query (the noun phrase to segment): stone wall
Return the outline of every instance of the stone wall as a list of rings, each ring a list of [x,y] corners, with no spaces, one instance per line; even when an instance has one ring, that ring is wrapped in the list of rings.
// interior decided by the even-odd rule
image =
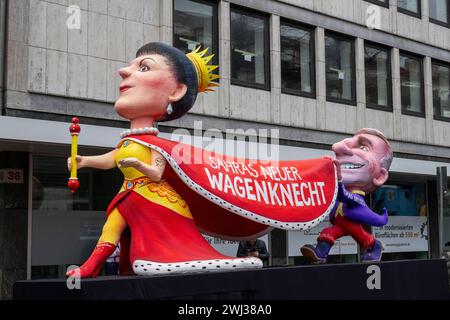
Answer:
[[[219,4],[218,16],[219,28],[219,53],[221,86],[215,93],[200,94],[191,112],[196,116],[242,121],[242,126],[259,124],[281,128],[307,129],[312,132],[350,134],[360,127],[375,127],[384,132],[391,141],[418,144],[409,154],[422,155],[420,145],[449,147],[450,126],[446,122],[433,119],[431,59],[450,60],[450,29],[430,23],[427,14],[427,0],[423,0],[423,17],[419,19],[397,12],[395,0],[390,0],[390,8],[381,8],[383,14],[382,31],[368,29],[364,23],[364,12],[371,3],[361,0],[287,0],[283,1],[265,0],[221,0]],[[173,0],[15,0],[9,2],[9,31],[8,36],[7,115],[15,115],[19,112],[32,114],[37,118],[43,113],[106,120],[123,120],[114,111],[112,104],[117,97],[120,80],[116,70],[127,64],[141,44],[151,41],[172,43],[173,23],[172,16]],[[230,85],[230,11],[235,4],[265,12],[270,16],[270,91]],[[285,18],[316,26],[315,35],[316,99],[281,93],[280,46],[280,21]],[[326,91],[324,35],[328,29],[355,37],[356,79],[357,106],[327,101]],[[364,39],[392,46],[393,113],[366,108],[364,77]],[[400,50],[407,50],[424,56],[425,118],[403,114],[401,109],[400,64]],[[74,4],[81,8],[80,29],[67,29],[68,6]]]

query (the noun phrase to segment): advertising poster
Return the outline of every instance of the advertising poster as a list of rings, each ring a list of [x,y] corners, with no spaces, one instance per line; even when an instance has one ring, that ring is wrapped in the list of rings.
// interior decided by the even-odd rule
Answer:
[[[382,241],[385,247],[384,252],[419,252],[428,251],[428,234],[427,217],[421,216],[401,216],[395,217],[389,217],[389,221],[385,226],[373,228],[373,232],[376,238]]]
[[[384,253],[405,252],[419,252],[428,251],[428,234],[427,217],[419,216],[392,216],[384,227],[377,227],[373,228],[372,232],[377,239],[381,240],[384,245]],[[320,231],[332,225],[327,221],[309,230],[303,231],[290,231],[288,234],[289,256],[301,256],[300,247],[306,244],[315,244]],[[330,252],[331,255],[357,254],[357,243],[350,237],[344,237],[336,241]]]

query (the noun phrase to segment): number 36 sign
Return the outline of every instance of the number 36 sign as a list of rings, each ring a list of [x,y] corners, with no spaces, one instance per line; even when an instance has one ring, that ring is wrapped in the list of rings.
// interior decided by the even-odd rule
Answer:
[[[17,184],[23,183],[23,170],[21,169],[0,169],[0,183],[19,183]]]

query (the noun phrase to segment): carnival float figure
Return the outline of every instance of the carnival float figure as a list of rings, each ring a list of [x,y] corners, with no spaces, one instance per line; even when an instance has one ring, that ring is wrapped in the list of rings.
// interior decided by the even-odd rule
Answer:
[[[218,76],[211,73],[218,66],[207,65],[212,56],[204,56],[207,50],[199,51],[199,47],[188,55],[164,43],[148,43],[139,49],[134,60],[126,67],[118,70],[122,79],[119,96],[115,104],[115,110],[122,117],[129,120],[131,128],[123,132],[117,148],[110,152],[99,156],[75,156],[78,168],[88,167],[102,169],[119,168],[125,177],[122,187],[107,209],[107,219],[98,242],[92,254],[81,267],[67,272],[67,276],[94,277],[99,274],[105,261],[114,251],[119,242],[121,248],[119,274],[151,275],[261,268],[263,263],[257,258],[237,258],[225,256],[215,250],[203,237],[202,233],[231,240],[245,240],[261,236],[274,227],[296,230],[306,229],[322,221],[332,209],[337,193],[336,172],[333,162],[325,159],[297,162],[280,162],[270,167],[257,162],[250,163],[245,159],[223,160],[219,154],[158,137],[155,122],[174,120],[185,114],[194,104],[198,92],[210,91]],[[302,212],[297,214],[293,207],[302,206]],[[315,181],[317,172],[323,173],[319,180]],[[70,171],[72,162],[69,157],[68,166]],[[294,200],[292,188],[296,188]]]
[[[331,248],[338,239],[345,236],[351,236],[355,239],[362,249],[361,261],[380,261],[384,245],[367,230],[365,226],[384,226],[388,220],[388,213],[385,207],[381,215],[372,211],[367,205],[364,199],[365,195],[375,190],[387,181],[389,169],[393,158],[393,154],[389,143],[384,135],[376,129],[364,128],[355,133],[354,137],[345,139],[333,145],[332,150],[334,151],[338,170],[338,194],[337,201],[330,215],[332,226],[322,230],[318,238],[317,246],[307,245],[301,247],[302,254],[310,262],[316,264],[325,263]]]

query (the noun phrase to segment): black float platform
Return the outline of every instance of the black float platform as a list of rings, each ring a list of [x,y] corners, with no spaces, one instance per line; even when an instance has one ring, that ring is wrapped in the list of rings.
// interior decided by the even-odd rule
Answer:
[[[190,299],[252,300],[332,299],[449,299],[448,275],[445,260],[414,260],[410,261],[382,262],[371,264],[335,264],[315,266],[301,266],[277,268],[269,268],[253,271],[220,272],[216,273],[149,277],[130,276],[116,277],[100,277],[93,279],[82,279],[80,289],[67,290],[66,279],[54,279],[23,281],[16,282],[14,286],[14,299]],[[373,272],[367,269],[372,265],[379,266],[381,289],[369,289],[367,283]]]

